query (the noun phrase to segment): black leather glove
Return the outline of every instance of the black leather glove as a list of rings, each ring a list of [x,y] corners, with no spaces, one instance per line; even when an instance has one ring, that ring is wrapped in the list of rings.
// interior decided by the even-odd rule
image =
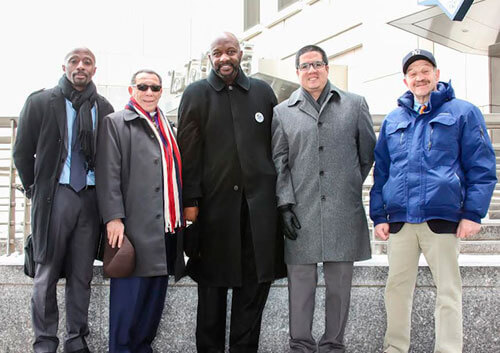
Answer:
[[[287,205],[285,206],[281,206],[278,208],[281,214],[281,218],[283,227],[283,232],[286,237],[291,240],[296,240],[298,236],[296,230],[301,229],[301,225],[296,215],[292,210],[291,205]]]

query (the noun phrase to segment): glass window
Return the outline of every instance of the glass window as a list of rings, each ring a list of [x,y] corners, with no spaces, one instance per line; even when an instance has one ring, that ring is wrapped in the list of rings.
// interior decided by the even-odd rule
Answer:
[[[298,1],[299,0],[278,0],[278,11],[280,11],[285,8],[294,3]]]
[[[260,23],[260,0],[244,0],[244,30],[246,30]]]

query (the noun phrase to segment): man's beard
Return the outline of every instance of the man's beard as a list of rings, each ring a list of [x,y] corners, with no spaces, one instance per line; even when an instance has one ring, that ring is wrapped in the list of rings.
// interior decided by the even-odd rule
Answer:
[[[239,65],[234,65],[234,64],[230,62],[231,63],[225,63],[218,66],[215,70],[218,76],[223,77],[231,77],[236,75],[238,71],[239,67]],[[220,68],[226,65],[228,65],[232,67],[233,69],[230,74],[225,74],[221,73]]]
[[[89,76],[86,72],[74,72],[72,75],[72,80],[73,84],[82,86],[86,86],[89,82],[90,81]],[[80,75],[84,77],[83,78],[79,77],[78,78],[76,77]]]

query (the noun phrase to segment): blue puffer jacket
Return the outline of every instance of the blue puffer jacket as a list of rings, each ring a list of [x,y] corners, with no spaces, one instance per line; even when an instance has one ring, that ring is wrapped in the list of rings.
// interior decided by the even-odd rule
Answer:
[[[398,99],[398,108],[391,112],[384,120],[375,149],[374,185],[371,191],[370,208],[370,215],[375,225],[386,222],[397,222],[420,223],[432,219],[440,219],[458,222],[463,218],[478,222],[486,215],[496,181],[496,158],[486,128],[483,116],[477,107],[465,101],[455,98],[453,89],[450,83],[439,82],[437,91],[431,93],[428,110],[420,115],[413,110],[414,98],[410,90]]]

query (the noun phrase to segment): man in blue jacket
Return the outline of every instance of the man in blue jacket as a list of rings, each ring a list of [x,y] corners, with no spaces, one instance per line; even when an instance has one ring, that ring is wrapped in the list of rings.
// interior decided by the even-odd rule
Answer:
[[[411,309],[420,253],[424,254],[431,271],[437,290],[435,314],[436,335],[435,352],[446,353],[462,353],[462,313],[461,280],[458,262],[459,240],[479,232],[481,219],[486,215],[493,190],[497,181],[495,156],[481,112],[472,104],[456,98],[451,84],[439,81],[439,73],[434,56],[428,51],[416,49],[406,55],[403,61],[404,82],[409,89],[398,101],[398,107],[384,119],[375,149],[374,185],[371,191],[370,214],[375,226],[375,235],[382,240],[388,239],[389,274],[386,286],[385,298],[387,315],[387,329],[384,341],[384,352],[408,352],[410,340]]]

